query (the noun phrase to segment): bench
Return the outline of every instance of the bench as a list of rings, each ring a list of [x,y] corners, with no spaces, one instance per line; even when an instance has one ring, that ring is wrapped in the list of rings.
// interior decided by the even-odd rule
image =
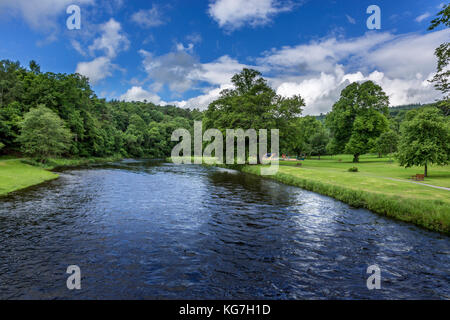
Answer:
[[[412,175],[412,180],[419,181],[424,181],[425,175],[423,174],[417,174],[413,176]]]

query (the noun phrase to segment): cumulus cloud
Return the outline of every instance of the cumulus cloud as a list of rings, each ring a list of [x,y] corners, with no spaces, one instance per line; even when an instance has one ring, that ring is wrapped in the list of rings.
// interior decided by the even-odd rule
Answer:
[[[300,94],[305,98],[306,106],[305,113],[312,114],[329,111],[334,102],[339,98],[340,91],[351,82],[372,80],[381,86],[389,96],[391,105],[432,102],[440,97],[440,93],[435,90],[428,80],[432,78],[437,63],[433,53],[436,47],[450,37],[450,30],[443,30],[423,35],[411,34],[396,36],[389,34],[367,34],[362,37],[350,40],[326,39],[321,41],[295,47],[287,47],[267,53],[258,62],[267,63],[277,69],[279,75],[270,79],[270,83],[276,88],[279,94],[289,96]],[[310,52],[313,57],[308,57],[306,52]],[[335,47],[333,51],[329,46]]]
[[[147,28],[156,27],[165,24],[161,11],[157,6],[153,5],[151,9],[145,10],[140,10],[132,15],[132,21],[136,23],[142,27]]]
[[[108,21],[100,26],[100,36],[94,40],[92,44],[88,48],[91,55],[94,55],[97,51],[103,54],[102,56],[95,58],[91,61],[78,63],[75,71],[89,78],[91,83],[95,84],[104,79],[112,75],[113,71],[120,68],[112,62],[119,52],[129,49],[129,40],[122,32],[121,24],[112,18]],[[86,54],[79,43],[73,40],[72,44],[76,50],[82,54],[86,55]]]
[[[211,88],[205,89],[203,94],[200,95],[187,100],[177,101],[170,102],[169,104],[175,105],[182,108],[188,108],[192,109],[197,108],[203,109],[219,97],[222,90],[229,89],[233,87],[231,84],[224,84],[219,87],[215,88]]]
[[[197,60],[195,57],[178,46],[178,50],[166,54],[161,56],[156,56],[153,54],[144,50],[140,50],[141,55],[144,57],[143,64],[145,70],[151,80],[161,85],[166,85],[173,91],[179,94],[184,92],[191,88],[193,84],[193,80],[189,78],[189,74],[196,68]]]
[[[263,25],[269,23],[274,15],[292,10],[294,5],[289,1],[261,0],[214,0],[209,6],[208,14],[219,24],[219,26],[229,30],[235,30],[247,24],[254,26]]]
[[[144,89],[140,86],[134,86],[127,91],[127,92],[120,96],[120,100],[129,101],[142,101],[140,102],[146,101],[151,102],[158,105],[163,105],[167,104],[163,101],[161,99],[157,94],[151,92]]]
[[[192,53],[192,47],[179,45],[177,50],[162,56],[157,56],[145,51],[141,51],[144,57],[144,67],[153,83],[152,91],[157,93],[165,85],[171,89],[180,92],[202,88],[199,95],[192,98],[168,103],[187,108],[206,108],[210,102],[217,98],[222,90],[231,87],[231,77],[246,67],[260,70],[279,95],[288,96],[300,94],[306,101],[305,114],[327,113],[339,98],[341,92],[350,82],[371,80],[380,85],[389,96],[391,105],[432,102],[442,96],[428,81],[433,77],[436,67],[435,48],[450,37],[450,29],[421,34],[416,33],[399,35],[388,33],[371,32],[356,38],[343,38],[329,37],[296,46],[285,46],[262,53],[260,57],[252,60],[254,65],[244,64],[226,54],[212,61],[201,63]]]
[[[240,72],[243,68],[247,68],[251,66],[239,63],[236,59],[233,59],[227,55],[225,55],[220,57],[214,61],[207,63],[202,64],[198,64],[195,69],[190,72],[189,77],[192,80],[207,82],[208,84],[217,85],[230,84],[233,75]]]
[[[121,31],[121,24],[112,18],[107,22],[100,26],[101,33],[100,37],[95,39],[92,45],[89,46],[89,50],[92,54],[96,51],[102,51],[107,57],[114,58],[118,52],[128,49],[129,45],[129,41],[125,35]]]
[[[334,37],[295,46],[286,46],[279,49],[272,49],[271,51],[265,52],[261,58],[257,59],[258,64],[262,65],[266,65],[276,69],[280,69],[291,70],[295,72],[329,72],[334,70],[337,63],[345,59],[353,58],[354,59],[360,59],[372,49],[390,40],[394,39],[394,35],[387,33],[380,33],[374,32],[358,38],[348,39],[338,39]]]
[[[89,78],[90,82],[94,84],[107,77],[111,76],[113,71],[113,70],[118,67],[111,62],[110,58],[106,57],[100,57],[88,62],[79,62],[76,68],[76,72]]]

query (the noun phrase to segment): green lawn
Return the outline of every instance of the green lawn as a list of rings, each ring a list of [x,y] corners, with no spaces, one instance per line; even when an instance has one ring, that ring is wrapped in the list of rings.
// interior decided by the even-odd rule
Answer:
[[[0,195],[4,195],[14,191],[29,187],[50,180],[58,178],[58,175],[44,169],[26,164],[19,159],[8,159],[4,160],[0,160]]]
[[[450,190],[439,189],[424,185],[413,183],[410,177],[418,173],[423,173],[423,169],[418,167],[405,169],[389,158],[380,158],[370,155],[360,156],[360,163],[352,163],[352,157],[347,155],[322,157],[321,160],[315,159],[308,159],[304,161],[280,161],[280,167],[277,175],[268,177],[282,182],[294,185],[327,195],[359,207],[364,207],[379,213],[416,224],[430,229],[446,233],[450,233]],[[450,188],[450,166],[429,166],[428,171],[429,176],[421,183],[442,187]],[[245,166],[242,171],[250,173],[259,174],[259,166]],[[348,172],[348,168],[357,166],[359,172]],[[302,163],[301,167],[297,166],[298,162]]]
[[[48,160],[45,165],[29,159],[12,159],[9,157],[0,157],[0,196],[5,195],[11,192],[29,187],[50,180],[58,178],[58,175],[49,171],[57,167],[63,167],[78,166],[96,163],[101,163],[119,160],[121,156],[114,156],[106,158],[92,158],[70,159],[57,159],[53,158]]]

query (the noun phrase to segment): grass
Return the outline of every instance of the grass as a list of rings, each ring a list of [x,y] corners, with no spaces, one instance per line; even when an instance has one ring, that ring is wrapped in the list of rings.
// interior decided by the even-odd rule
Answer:
[[[58,175],[47,170],[24,163],[19,159],[9,159],[5,160],[0,160],[0,196],[6,194],[51,180],[58,178]]]
[[[96,163],[100,163],[118,160],[119,156],[104,158],[92,158],[70,159],[50,159],[44,164],[35,161],[31,159],[20,159],[5,157],[0,158],[0,196],[3,196],[15,191],[19,190],[58,178],[58,174],[49,171],[61,167],[67,167],[78,166]]]
[[[321,160],[315,159],[308,159],[302,162],[302,167],[297,166],[298,161],[281,161],[278,174],[266,177],[288,184],[300,187],[335,198],[356,207],[363,207],[378,213],[403,221],[410,222],[422,227],[450,235],[450,191],[419,184],[411,183],[410,176],[423,172],[423,168],[404,168],[388,158],[380,158],[370,155],[362,156],[358,164],[351,163],[352,157],[345,155],[330,157],[322,157]],[[442,187],[450,187],[450,166],[429,166],[429,177],[422,183]],[[241,171],[259,175],[261,166],[244,166]],[[357,167],[359,172],[348,172],[350,167]]]

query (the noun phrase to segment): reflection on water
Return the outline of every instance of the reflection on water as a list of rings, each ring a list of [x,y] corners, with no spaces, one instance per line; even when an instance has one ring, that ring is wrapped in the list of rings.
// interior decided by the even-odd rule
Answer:
[[[197,166],[179,166],[159,162],[130,160],[112,164],[63,171],[59,180],[0,199],[0,298],[23,298],[42,299],[65,298],[96,298],[141,299],[164,298],[210,299],[247,298],[261,299],[350,298],[376,299],[383,298],[450,298],[449,252],[450,238],[381,217],[362,209],[353,209],[342,203],[320,195],[253,176],[222,169]],[[73,264],[80,266],[82,274],[82,291],[69,291],[66,287],[66,267]],[[366,288],[367,266],[378,263],[382,273],[382,289],[370,291]]]

